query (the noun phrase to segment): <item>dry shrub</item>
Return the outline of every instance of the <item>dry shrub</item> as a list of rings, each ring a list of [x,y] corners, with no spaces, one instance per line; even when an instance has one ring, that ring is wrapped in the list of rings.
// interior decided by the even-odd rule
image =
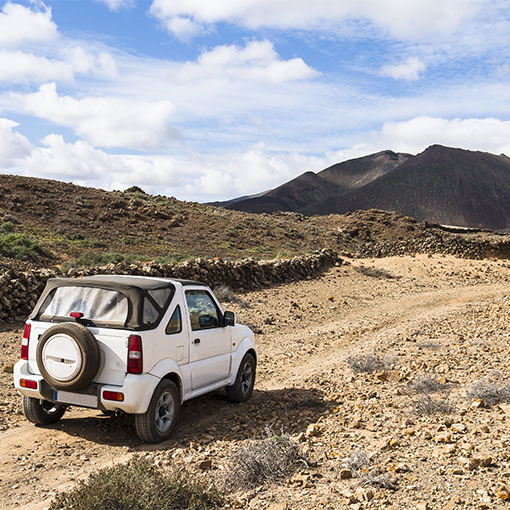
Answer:
[[[415,379],[410,383],[408,387],[411,392],[419,394],[426,394],[443,392],[449,390],[448,385],[439,382],[436,377],[428,375],[424,375],[426,376],[419,377]]]
[[[344,466],[350,469],[354,478],[359,478],[363,485],[368,485],[387,489],[396,490],[397,484],[395,480],[391,478],[388,474],[384,472],[377,466],[373,466],[370,457],[362,449],[356,450],[344,461]]]
[[[394,365],[395,359],[392,357],[381,358],[378,354],[360,354],[351,356],[346,359],[347,364],[349,365],[354,372],[363,372],[367,373],[386,370]]]
[[[422,397],[412,402],[411,403],[414,413],[418,416],[429,416],[435,414],[450,414],[455,411],[455,407],[452,403],[445,399],[435,399],[427,395],[423,395]]]
[[[466,393],[467,397],[474,400],[477,399],[481,399],[486,406],[490,407],[497,404],[510,402],[510,383],[502,382],[496,377],[488,377],[474,382],[469,388]]]
[[[276,435],[268,428],[266,438],[250,441],[236,450],[231,457],[225,478],[225,484],[228,490],[247,490],[268,482],[274,482],[286,478],[294,472],[299,465],[306,464],[306,459],[297,443],[287,434]]]

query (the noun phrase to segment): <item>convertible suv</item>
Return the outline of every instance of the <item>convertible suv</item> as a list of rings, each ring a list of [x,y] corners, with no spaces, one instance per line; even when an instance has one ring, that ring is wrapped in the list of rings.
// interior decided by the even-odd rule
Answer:
[[[24,329],[20,360],[14,366],[14,385],[23,398],[23,412],[28,420],[39,425],[54,423],[60,419],[69,405],[98,409],[106,413],[123,412],[134,415],[137,433],[143,441],[154,443],[166,440],[174,429],[182,401],[225,387],[229,401],[240,402],[249,399],[254,387],[257,354],[253,333],[249,328],[235,323],[234,312],[224,311],[211,290],[200,282],[153,277],[100,275],[82,278],[58,278],[49,280]]]

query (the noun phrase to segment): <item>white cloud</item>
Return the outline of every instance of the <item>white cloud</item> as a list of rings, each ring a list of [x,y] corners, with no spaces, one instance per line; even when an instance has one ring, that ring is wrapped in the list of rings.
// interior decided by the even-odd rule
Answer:
[[[68,81],[72,79],[74,74],[70,66],[64,62],[44,57],[40,57],[19,51],[12,51],[0,50],[0,81],[4,81],[13,83],[30,82],[39,82],[58,79],[59,80]]]
[[[285,61],[280,59],[271,42],[265,41],[252,41],[243,48],[233,45],[222,45],[201,54],[196,62],[185,63],[176,74],[177,78],[185,82],[190,82],[210,78],[220,78],[224,80],[259,81],[277,83],[313,78],[319,74],[300,58],[294,58]]]
[[[408,57],[403,63],[394,65],[386,65],[381,68],[381,74],[385,76],[389,76],[395,79],[401,79],[409,81],[414,81],[419,79],[421,74],[426,70],[426,66],[418,57]]]
[[[51,178],[109,189],[124,189],[132,185],[138,185],[150,192],[176,196],[181,199],[209,201],[259,192],[273,188],[308,170],[319,171],[334,163],[386,149],[417,154],[433,143],[468,149],[510,154],[510,122],[491,118],[473,119],[447,119],[428,117],[419,117],[408,121],[385,123],[379,131],[360,134],[356,143],[341,151],[330,151],[316,157],[297,152],[271,151],[262,142],[240,151],[213,153],[184,152],[174,155],[147,155],[109,154],[82,141],[67,144],[61,134],[52,134],[44,137],[42,146],[35,146],[16,131],[17,123],[7,119],[0,119],[0,171]]]
[[[383,2],[379,0],[316,0],[312,2],[305,0],[217,0],[210,2],[199,0],[153,0],[150,11],[155,16],[164,22],[171,32],[175,32],[173,22],[178,19],[196,27],[211,25],[220,22],[228,22],[251,29],[271,28],[339,31],[344,23],[354,22],[369,23],[378,29],[400,39],[413,39],[432,34],[447,34],[455,31],[465,20],[473,18],[485,5],[490,4],[490,0],[444,0],[440,2],[430,2],[430,0],[387,0]]]
[[[51,9],[45,7],[41,10],[32,10],[19,4],[7,2],[3,7],[0,13],[0,47],[17,47],[25,43],[38,43],[51,41],[56,39],[58,35],[57,27],[51,18]]]
[[[175,129],[170,126],[169,121],[175,109],[171,101],[160,101],[154,102],[126,100],[113,97],[92,97],[81,99],[76,99],[70,96],[58,96],[55,83],[43,84],[36,93],[24,95],[18,94],[11,95],[22,104],[25,112],[50,121],[58,125],[70,127],[80,136],[95,146],[104,147],[120,147],[144,150],[160,148],[175,140],[178,136]]]
[[[94,55],[77,46],[70,48],[65,48],[60,51],[58,57],[51,57],[39,56],[18,50],[0,50],[0,81],[12,83],[41,83],[51,81],[68,82],[73,80],[76,73],[94,75],[102,77],[113,78],[117,75],[116,62],[108,52],[102,52],[98,55]]]
[[[19,160],[29,155],[31,151],[31,144],[24,136],[13,130],[20,124],[5,118],[0,118],[0,166],[1,166],[8,170],[12,165],[14,168]]]
[[[91,74],[114,79],[117,75],[117,66],[115,60],[110,53],[103,51],[92,53],[81,46],[77,45],[75,46],[69,46],[64,48],[60,51],[60,55],[74,72],[82,74]]]
[[[110,10],[114,11],[119,10],[123,8],[128,8],[133,6],[133,0],[95,0],[106,5]]]
[[[379,131],[365,134],[365,140],[358,143],[354,143],[352,148],[360,153],[367,154],[385,149],[390,149],[401,152],[418,153],[433,144],[438,144],[453,147],[490,152],[496,154],[504,153],[510,156],[510,121],[504,121],[494,118],[486,118],[448,119],[437,117],[421,116],[405,121],[384,123]]]

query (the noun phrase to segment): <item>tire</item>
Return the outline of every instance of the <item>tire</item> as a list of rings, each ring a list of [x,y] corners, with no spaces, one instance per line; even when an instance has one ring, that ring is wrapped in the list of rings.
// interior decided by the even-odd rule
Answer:
[[[25,396],[22,396],[22,410],[27,420],[37,425],[48,425],[59,421],[65,412],[66,410],[66,406],[47,401]]]
[[[180,409],[180,398],[177,386],[171,380],[163,379],[156,388],[151,399],[147,412],[145,414],[135,415],[135,425],[138,436],[143,441],[149,443],[158,443],[167,440],[171,435],[177,421]]]
[[[242,359],[234,384],[225,388],[227,399],[231,402],[237,402],[237,403],[246,401],[251,397],[253,390],[255,381],[256,369],[256,362],[254,356],[248,352]]]
[[[97,341],[94,336],[85,326],[75,323],[65,323],[52,326],[42,334],[37,346],[36,357],[38,367],[45,381],[52,387],[58,390],[75,391],[82,389],[90,384],[99,370],[100,362],[100,351]],[[66,357],[66,362],[58,360],[62,352]]]

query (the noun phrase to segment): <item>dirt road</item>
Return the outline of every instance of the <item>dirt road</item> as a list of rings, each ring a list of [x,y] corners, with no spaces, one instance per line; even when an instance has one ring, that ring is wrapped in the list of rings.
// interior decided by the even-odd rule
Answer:
[[[500,471],[470,472],[470,485],[456,483],[469,472],[455,473],[455,459],[437,450],[442,445],[432,438],[445,424],[445,416],[416,416],[409,411],[413,400],[404,389],[419,374],[435,374],[452,383],[448,398],[458,404],[450,420],[472,421],[463,437],[451,442],[457,450],[474,452],[491,443],[493,457],[506,449],[504,435],[509,429],[499,410],[487,410],[487,414],[471,416],[473,410],[463,396],[469,383],[493,370],[502,369],[507,357],[506,322],[509,294],[510,264],[500,261],[468,261],[451,258],[421,256],[358,261],[333,269],[318,279],[295,283],[242,295],[249,307],[225,305],[236,310],[239,320],[255,328],[260,352],[256,391],[251,401],[241,405],[228,404],[220,392],[184,404],[180,422],[171,441],[150,447],[137,440],[129,417],[106,417],[95,411],[70,409],[58,425],[36,428],[24,420],[11,381],[12,374],[1,372],[1,399],[0,498],[6,508],[47,508],[54,494],[68,488],[98,468],[127,460],[134,453],[148,454],[163,463],[187,461],[193,465],[207,457],[218,467],[235,447],[245,439],[262,436],[267,425],[298,435],[315,422],[320,434],[306,438],[305,446],[316,460],[316,476],[310,486],[291,481],[277,490],[270,487],[248,496],[239,495],[240,504],[250,504],[252,508],[266,508],[271,501],[288,500],[291,508],[338,508],[347,503],[348,491],[354,491],[360,481],[338,479],[337,472],[342,462],[357,446],[372,450],[373,461],[385,466],[406,464],[399,490],[391,492],[375,487],[371,497],[358,500],[359,508],[402,507],[426,500],[431,508],[446,508],[449,500],[495,507],[500,501],[496,495],[498,480],[507,470],[508,458],[499,460]],[[359,373],[350,369],[348,358],[362,354],[377,354],[394,367],[389,376]],[[17,360],[21,330],[17,329],[0,332],[3,367]],[[484,437],[483,426],[499,418],[497,437]],[[394,446],[386,448],[387,437],[396,437]],[[478,439],[475,446],[468,435],[472,432]],[[430,438],[421,431],[430,429]]]

